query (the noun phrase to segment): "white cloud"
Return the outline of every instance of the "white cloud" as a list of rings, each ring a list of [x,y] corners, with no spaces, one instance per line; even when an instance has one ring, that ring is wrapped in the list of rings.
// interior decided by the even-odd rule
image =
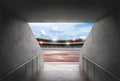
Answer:
[[[43,30],[39,31],[44,35],[46,35],[46,32]]]
[[[86,36],[81,36],[80,38],[84,39],[84,40],[88,37]]]
[[[82,23],[29,23],[31,27],[37,35],[38,34],[41,34],[39,33],[38,32],[39,29],[42,35],[38,35],[41,36],[43,37],[41,38],[48,38],[54,40],[61,39],[65,40],[63,39],[67,40],[66,39],[78,38],[82,38],[85,39],[89,33],[92,27],[91,23],[90,26],[88,22],[88,24]],[[37,30],[37,33],[36,32]]]
[[[58,39],[54,37],[53,39],[52,37],[52,41],[57,41]]]

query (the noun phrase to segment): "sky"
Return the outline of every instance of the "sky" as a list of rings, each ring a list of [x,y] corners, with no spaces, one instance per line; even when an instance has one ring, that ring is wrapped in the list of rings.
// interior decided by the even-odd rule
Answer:
[[[37,39],[38,38],[47,39],[55,41],[60,40],[65,40],[80,39],[78,38],[82,39],[86,39],[90,32],[94,24],[95,23],[92,22],[88,23],[29,23],[31,30],[32,28],[33,33]]]

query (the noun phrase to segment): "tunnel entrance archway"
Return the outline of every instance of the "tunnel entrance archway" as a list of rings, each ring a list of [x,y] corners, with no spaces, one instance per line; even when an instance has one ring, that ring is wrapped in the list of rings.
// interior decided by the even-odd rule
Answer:
[[[43,58],[42,56],[44,62],[79,62],[80,50],[80,49],[83,45],[85,40],[89,33],[92,28],[92,26],[95,24],[92,22],[88,23],[29,23],[30,26],[38,42],[41,47],[42,49],[43,47],[43,55],[44,53]],[[50,49],[51,48],[53,49]]]

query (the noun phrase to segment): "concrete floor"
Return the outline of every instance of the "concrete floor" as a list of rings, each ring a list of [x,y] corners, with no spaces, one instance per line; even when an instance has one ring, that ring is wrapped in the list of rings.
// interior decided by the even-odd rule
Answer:
[[[60,63],[56,62],[52,63],[53,62],[49,63],[45,62],[43,70],[42,68],[41,71],[38,77],[37,81],[90,81],[88,79],[84,77],[84,73],[83,75],[79,68],[79,64],[77,63],[62,63],[58,62]]]

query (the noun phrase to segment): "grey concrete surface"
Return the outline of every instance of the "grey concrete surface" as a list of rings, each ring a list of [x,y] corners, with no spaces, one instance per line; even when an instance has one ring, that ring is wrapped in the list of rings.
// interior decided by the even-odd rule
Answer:
[[[26,21],[21,18],[20,17],[8,12],[9,11],[5,11],[5,10],[0,12],[0,81],[21,81],[22,78],[23,80],[23,81],[27,80],[24,77],[26,76],[30,78],[33,73],[31,68],[35,68],[36,67],[31,65],[36,64],[31,61],[34,60],[37,58],[39,59],[39,61],[38,63],[42,62],[40,56],[41,58],[42,53],[41,49],[34,36],[29,26]],[[36,66],[38,65],[37,63]],[[20,76],[23,75],[25,76]],[[28,61],[28,65],[27,63]],[[27,71],[28,70],[30,71]]]
[[[54,63],[46,63],[44,64],[44,68],[42,69],[41,70],[39,75],[37,81],[90,81],[81,71],[79,67],[79,63],[66,63],[62,62],[64,63],[60,62],[62,63],[58,62],[60,63],[56,62],[52,62]]]
[[[87,39],[87,40],[84,45],[82,49],[81,50],[81,60],[83,56],[84,56],[91,60],[102,67],[103,68],[107,71],[113,75],[114,78],[115,79],[107,80],[110,79],[112,76],[102,70],[103,71],[97,72],[99,71],[98,69],[93,71],[93,72],[98,73],[93,77],[97,78],[95,77],[100,78],[93,81],[118,81],[116,80],[115,80],[116,76],[120,81],[120,57],[119,59],[120,55],[120,9],[116,10],[108,15],[104,17],[98,21],[96,23]],[[92,67],[87,64],[88,65],[87,67],[92,69]],[[98,68],[100,67],[95,66]],[[85,62],[84,66],[86,64]],[[107,77],[104,76],[108,75],[107,76]],[[101,74],[99,73],[102,72]]]
[[[119,55],[120,49],[120,36],[119,38],[120,32],[120,22],[119,24],[120,18],[120,9],[117,10],[119,11],[113,11],[113,13],[107,14],[110,12],[118,6],[120,5],[119,0],[87,0],[72,0],[68,1],[62,0],[55,2],[57,1],[43,0],[39,0],[32,1],[34,0],[29,0],[29,2],[26,0],[1,0],[0,3],[0,80],[3,81],[24,81],[28,80],[34,75],[34,71],[38,71],[39,67],[43,63],[40,63],[42,59],[41,52],[42,54],[42,52],[29,27],[29,26],[25,20],[31,21],[50,22],[65,22],[63,21],[75,22],[86,21],[84,22],[94,21],[98,20],[97,21],[84,46],[82,49],[81,57],[85,56],[111,73],[116,76],[113,76],[112,77],[107,73],[96,66],[92,64],[89,64],[87,60],[83,64],[87,74],[90,75],[96,75],[94,76],[90,76],[92,80],[99,81],[118,81],[114,78],[116,77],[120,78],[120,69],[119,71],[120,65],[120,59],[119,61],[120,53]],[[72,78],[70,79],[74,81],[80,80],[78,79]],[[13,14],[3,9],[6,9],[14,13],[16,14]],[[64,77],[64,80],[71,80],[68,78]],[[58,77],[51,79],[54,80],[58,78]],[[61,78],[57,80],[63,80],[62,78]],[[63,78],[62,74],[57,76],[62,76]],[[93,74],[91,71],[93,70]],[[108,15],[106,16],[103,15]]]
[[[20,15],[22,17],[30,22],[94,22],[100,18],[104,15],[105,15],[110,12],[115,8],[120,5],[120,1],[118,0],[68,0],[58,0],[60,1],[52,0],[20,0],[0,0],[0,6],[3,7],[4,7],[13,12]]]

